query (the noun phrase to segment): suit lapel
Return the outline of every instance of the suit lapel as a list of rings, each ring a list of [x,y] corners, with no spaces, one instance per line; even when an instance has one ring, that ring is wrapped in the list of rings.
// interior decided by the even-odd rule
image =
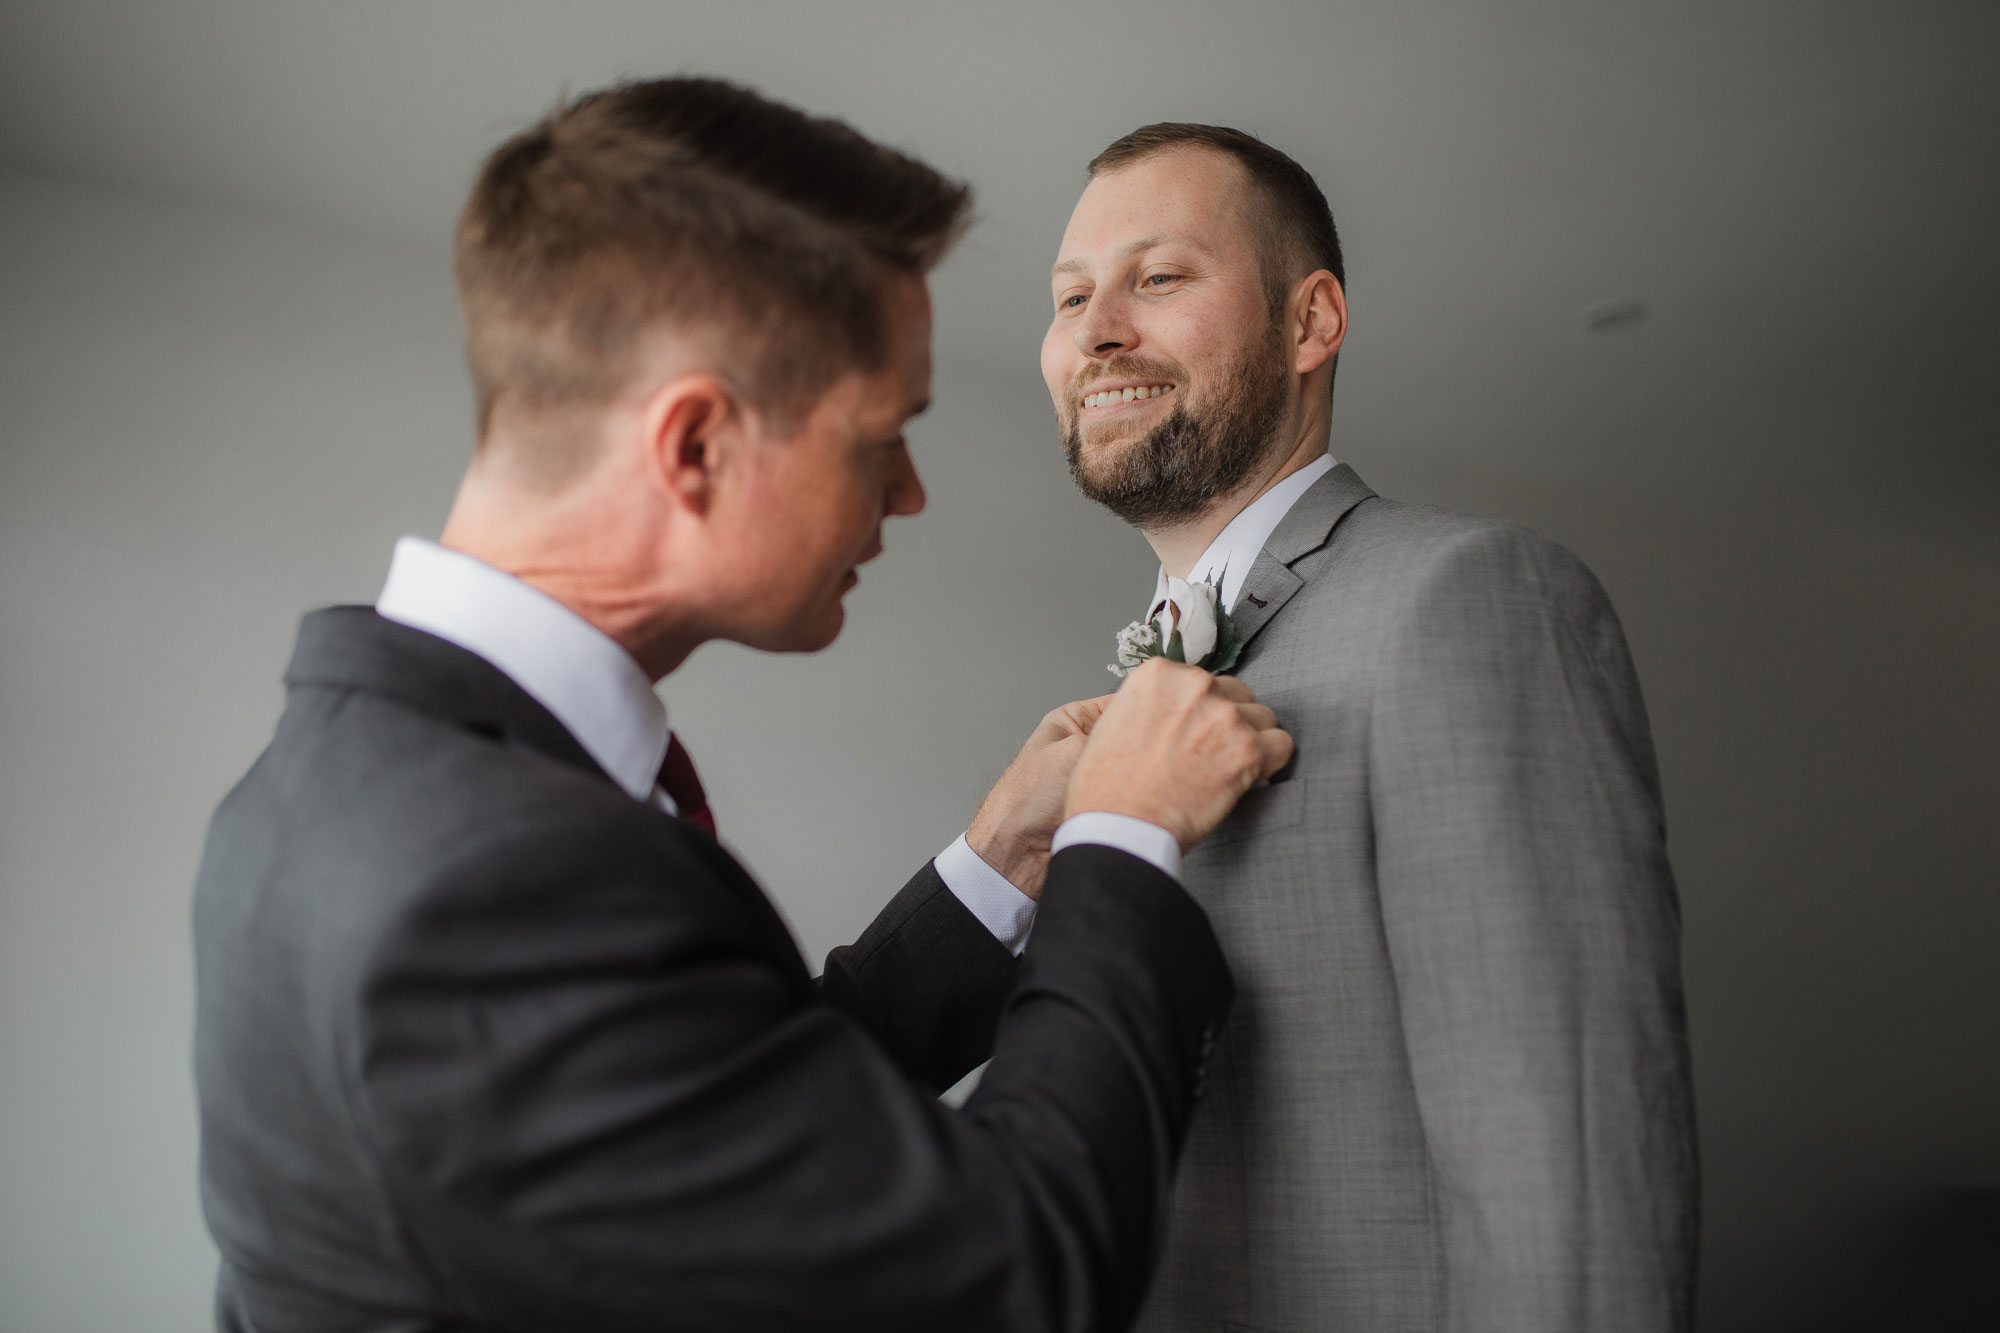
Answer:
[[[1338,523],[1359,503],[1376,495],[1349,466],[1342,464],[1332,469],[1304,492],[1272,533],[1244,581],[1241,593],[1229,615],[1246,647],[1306,582],[1290,566],[1325,545]]]
[[[1304,583],[1303,579],[1266,549],[1259,555],[1242,584],[1241,595],[1230,613],[1231,621],[1246,647],[1267,622],[1276,615]]]

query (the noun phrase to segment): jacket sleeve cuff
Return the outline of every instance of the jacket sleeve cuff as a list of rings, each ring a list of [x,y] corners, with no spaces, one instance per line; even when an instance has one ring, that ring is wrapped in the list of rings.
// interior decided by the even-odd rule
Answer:
[[[1109,847],[1131,854],[1147,862],[1165,874],[1178,879],[1182,861],[1182,851],[1175,836],[1163,827],[1133,816],[1105,811],[1085,811],[1072,816],[1058,828],[1052,842],[1052,855],[1074,845],[1091,844]]]

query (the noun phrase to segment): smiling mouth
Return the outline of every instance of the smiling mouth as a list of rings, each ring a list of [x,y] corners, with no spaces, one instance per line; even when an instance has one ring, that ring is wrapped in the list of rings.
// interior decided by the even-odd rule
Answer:
[[[1159,397],[1172,392],[1174,387],[1171,383],[1154,383],[1098,391],[1086,394],[1080,399],[1080,407],[1085,410],[1114,407]]]

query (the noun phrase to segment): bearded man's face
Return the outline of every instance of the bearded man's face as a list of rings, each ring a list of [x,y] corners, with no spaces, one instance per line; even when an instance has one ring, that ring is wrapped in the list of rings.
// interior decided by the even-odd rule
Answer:
[[[1254,219],[1247,214],[1248,178],[1236,161],[1211,149],[1173,149],[1101,174],[1090,181],[1071,218],[1052,277],[1054,315],[1042,350],[1042,369],[1054,403],[1072,476],[1084,493],[1138,527],[1170,526],[1199,516],[1211,502],[1242,487],[1270,457],[1287,422],[1295,382],[1280,322],[1265,282]]]
[[[1291,391],[1281,343],[1274,325],[1268,337],[1246,348],[1234,362],[1204,377],[1166,375],[1138,362],[1108,363],[1103,374],[1077,387],[1069,401],[1075,405],[1107,392],[1090,386],[1137,379],[1144,385],[1176,385],[1163,391],[1176,397],[1162,418],[1151,423],[1092,423],[1093,437],[1086,439],[1085,408],[1072,405],[1062,416],[1062,439],[1072,479],[1081,492],[1135,527],[1171,526],[1198,517],[1216,499],[1239,490],[1270,455],[1284,421]]]

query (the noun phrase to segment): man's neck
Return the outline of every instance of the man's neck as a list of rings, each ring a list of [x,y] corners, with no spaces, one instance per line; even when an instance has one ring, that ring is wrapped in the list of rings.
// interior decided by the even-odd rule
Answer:
[[[1230,522],[1275,485],[1328,452],[1327,434],[1315,431],[1282,457],[1274,459],[1241,487],[1225,496],[1219,497],[1196,518],[1177,525],[1141,529],[1167,574],[1173,578],[1187,578],[1194,565]]]
[[[438,543],[473,557],[536,588],[618,643],[656,683],[677,668],[706,637],[690,629],[676,629],[653,582],[655,571],[647,567],[648,541],[618,539],[624,529],[644,520],[619,511],[616,501],[570,504],[539,499],[529,503],[469,475]],[[596,522],[576,521],[594,515]]]

